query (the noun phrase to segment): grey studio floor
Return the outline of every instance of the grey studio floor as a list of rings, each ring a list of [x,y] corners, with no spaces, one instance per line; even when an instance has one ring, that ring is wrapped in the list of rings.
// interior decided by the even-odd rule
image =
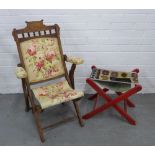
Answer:
[[[45,143],[41,143],[36,129],[33,117],[31,112],[26,113],[24,110],[24,101],[23,94],[11,94],[9,95],[0,95],[0,145],[4,146],[7,145],[49,145],[51,146],[58,145],[62,146],[67,145],[115,145],[155,145],[155,94],[144,94],[136,95],[132,97],[132,101],[136,103],[136,108],[130,108],[128,111],[133,117],[137,122],[137,126],[133,126],[129,124],[112,108],[102,113],[98,114],[94,117],[86,121],[85,122],[85,127],[81,128],[76,120],[63,124],[53,129],[46,130],[45,135],[46,140]],[[42,117],[42,121],[45,123],[53,122],[73,114],[73,108],[70,103],[63,105],[62,104],[49,109],[43,112]],[[92,108],[93,102],[87,100],[88,94],[82,100],[80,107],[82,114],[89,111]],[[100,100],[100,104],[102,104],[102,100]]]

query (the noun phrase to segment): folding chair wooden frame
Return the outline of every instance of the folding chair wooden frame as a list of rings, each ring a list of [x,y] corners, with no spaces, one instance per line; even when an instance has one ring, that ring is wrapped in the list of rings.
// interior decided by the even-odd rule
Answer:
[[[81,118],[86,119],[87,119],[91,118],[96,115],[96,114],[104,111],[112,107],[124,118],[131,124],[134,125],[136,125],[136,121],[127,113],[127,106],[130,107],[135,107],[134,103],[130,100],[128,98],[142,89],[142,86],[138,84],[137,84],[132,88],[127,91],[122,93],[123,92],[114,92],[119,96],[114,99],[113,99],[105,93],[109,91],[109,89],[107,88],[103,88],[103,89],[96,84],[91,78],[87,78],[86,81],[97,93],[93,95],[91,95],[88,99],[92,100],[95,99],[94,106],[92,111],[86,114]],[[98,107],[97,106],[98,98],[99,96],[105,100],[106,102],[106,103]],[[119,102],[122,102],[120,101],[124,101],[124,109],[123,109],[119,106],[118,105]],[[139,73],[139,69],[135,69],[131,72],[134,72]],[[93,66],[92,65],[92,69],[97,67]]]
[[[45,141],[44,134],[44,130],[50,127],[53,127],[66,122],[70,120],[73,120],[73,117],[65,119],[57,123],[43,127],[42,126],[40,120],[40,114],[45,110],[38,106],[35,102],[34,97],[35,97],[33,93],[32,92],[31,85],[34,84],[40,83],[62,77],[64,77],[68,83],[70,87],[74,90],[74,72],[76,68],[76,64],[80,64],[81,63],[76,63],[76,60],[75,63],[73,58],[73,62],[65,55],[63,55],[63,53],[60,38],[60,29],[58,25],[57,24],[48,26],[43,24],[43,20],[39,21],[35,21],[27,22],[26,21],[27,25],[25,28],[21,29],[14,29],[12,33],[13,36],[16,43],[21,63],[16,66],[21,69],[22,67],[23,71],[26,71],[25,63],[23,57],[21,48],[20,44],[25,41],[28,41],[32,39],[41,38],[56,38],[58,42],[58,45],[64,69],[64,73],[60,76],[54,77],[49,78],[45,80],[41,80],[36,82],[30,82],[29,78],[27,76],[23,77],[21,77],[23,90],[25,99],[26,107],[26,111],[28,112],[31,108],[33,114],[40,138],[43,143]],[[81,98],[81,97],[72,100],[74,105],[75,109],[79,122],[80,126],[84,126],[83,121],[81,117],[79,109],[78,102]],[[67,68],[65,62],[65,61],[73,63],[70,70],[68,75]]]

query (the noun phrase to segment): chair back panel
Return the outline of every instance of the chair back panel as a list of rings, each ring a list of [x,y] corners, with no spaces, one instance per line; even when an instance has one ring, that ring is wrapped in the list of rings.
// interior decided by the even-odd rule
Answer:
[[[63,75],[65,73],[64,71],[64,67],[62,61],[60,52],[57,38],[45,37],[41,38],[31,39],[30,40],[24,41],[20,43],[20,49],[21,47],[22,56],[24,61],[26,72],[27,70],[29,82],[36,82],[53,78]]]
[[[12,33],[17,45],[19,55],[22,67],[24,67],[26,70],[28,74],[28,79],[29,83],[37,83],[64,76],[65,76],[69,82],[69,79],[68,74],[65,62],[64,61],[63,53],[61,45],[60,36],[60,29],[58,25],[57,24],[51,25],[45,25],[42,20],[40,21],[36,21],[26,22],[26,27],[21,29],[14,29]]]

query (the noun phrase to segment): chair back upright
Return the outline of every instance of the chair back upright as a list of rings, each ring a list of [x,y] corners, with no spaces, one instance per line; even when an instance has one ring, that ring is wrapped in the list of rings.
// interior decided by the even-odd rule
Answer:
[[[26,22],[27,26],[25,28],[21,29],[13,29],[12,33],[17,46],[18,51],[22,67],[27,71],[28,77],[28,82],[31,84],[38,83],[62,77],[66,77],[66,79],[70,85],[70,80],[68,74],[66,66],[64,59],[61,43],[60,36],[60,29],[58,25],[57,24],[48,26],[43,24],[43,20],[40,21],[36,21]]]

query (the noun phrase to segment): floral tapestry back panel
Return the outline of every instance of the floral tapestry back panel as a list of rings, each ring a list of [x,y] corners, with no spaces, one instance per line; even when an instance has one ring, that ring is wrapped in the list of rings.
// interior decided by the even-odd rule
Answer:
[[[25,41],[20,44],[23,58],[28,76],[29,82],[36,82],[56,77],[64,74],[64,69],[59,49],[57,38],[35,38],[37,39],[33,39],[26,41]]]

